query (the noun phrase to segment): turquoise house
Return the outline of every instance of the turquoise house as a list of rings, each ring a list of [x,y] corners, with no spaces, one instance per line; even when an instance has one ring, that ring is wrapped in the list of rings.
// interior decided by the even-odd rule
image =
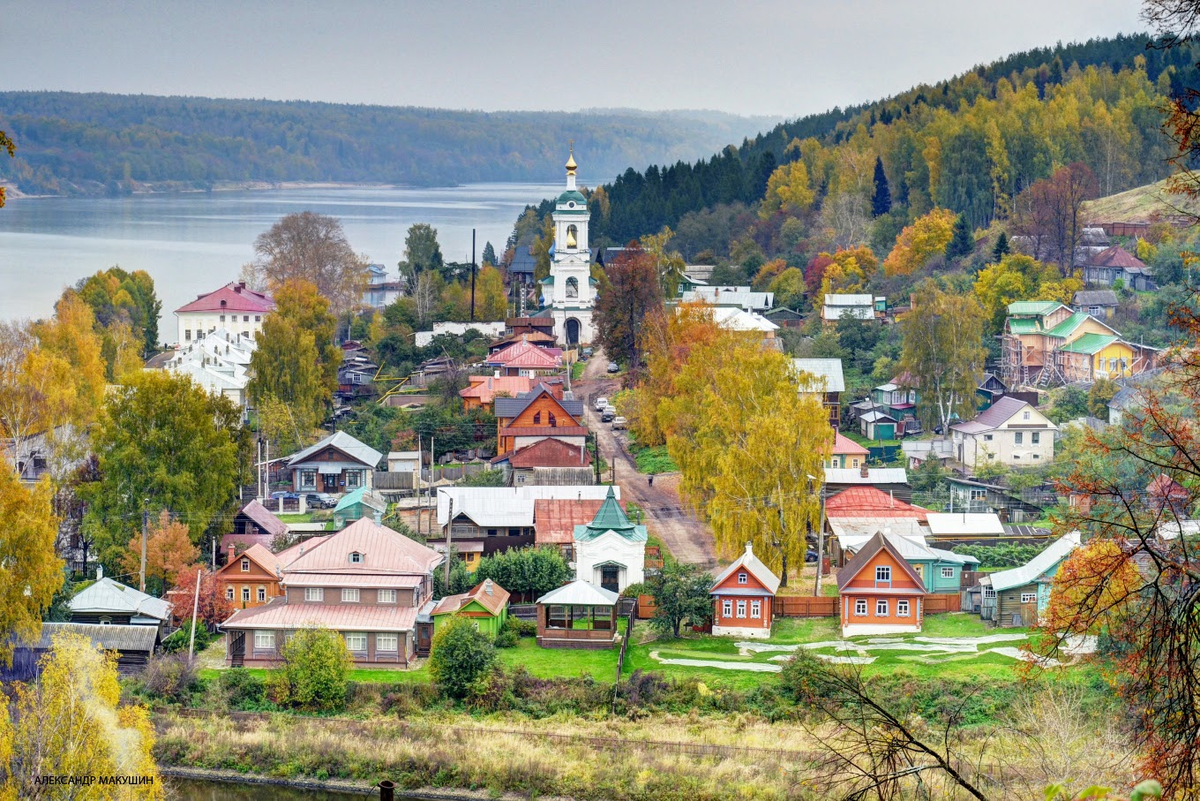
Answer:
[[[387,504],[382,497],[364,486],[344,495],[335,508],[333,515],[335,528],[339,530],[351,523],[365,517],[374,517],[378,520],[386,511]]]
[[[1053,581],[1062,563],[1081,543],[1081,532],[1075,531],[1064,535],[1023,566],[991,574],[982,578],[980,582],[982,593],[980,614],[983,619],[991,621],[1001,627],[1020,627],[1034,625],[1047,608]]]

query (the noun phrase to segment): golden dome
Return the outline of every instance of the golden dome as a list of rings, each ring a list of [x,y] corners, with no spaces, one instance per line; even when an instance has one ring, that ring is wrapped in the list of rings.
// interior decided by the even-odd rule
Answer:
[[[573,157],[573,147],[572,151],[565,166],[566,167],[567,175],[576,175],[577,164]]]

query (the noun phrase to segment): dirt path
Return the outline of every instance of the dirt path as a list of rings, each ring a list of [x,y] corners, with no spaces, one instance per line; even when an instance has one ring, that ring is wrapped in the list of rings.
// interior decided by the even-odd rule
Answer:
[[[698,519],[682,501],[677,490],[678,475],[664,474],[655,477],[653,487],[648,483],[648,476],[638,474],[633,460],[626,448],[623,434],[613,431],[610,424],[602,423],[592,404],[592,399],[601,396],[609,397],[621,389],[620,380],[606,375],[608,360],[597,347],[595,353],[586,366],[583,378],[574,386],[575,398],[585,401],[585,414],[589,428],[596,433],[601,454],[609,465],[615,465],[617,485],[621,487],[622,499],[636,504],[642,509],[649,527],[678,561],[700,565],[711,572],[717,565],[713,534],[707,525]]]

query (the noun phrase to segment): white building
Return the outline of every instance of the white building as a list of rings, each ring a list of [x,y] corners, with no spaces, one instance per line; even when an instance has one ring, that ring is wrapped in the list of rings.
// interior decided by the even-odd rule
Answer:
[[[733,306],[749,312],[762,313],[774,307],[774,295],[770,292],[756,292],[749,286],[703,286],[683,292],[682,301],[686,303],[702,302],[715,306]]]
[[[573,536],[576,567],[576,578],[613,592],[622,592],[628,584],[644,582],[645,551],[648,535],[646,526],[632,523],[619,505],[613,488],[609,486],[607,496],[592,521],[585,525],[576,525]]]
[[[822,312],[822,318],[824,322],[835,323],[848,313],[852,318],[860,320],[875,320],[875,297],[870,294],[825,294]]]
[[[951,430],[957,461],[971,468],[990,461],[997,461],[1010,467],[1028,467],[1050,462],[1054,455],[1054,443],[1057,426],[1027,402],[1011,396],[1004,396],[973,420],[952,425]]]
[[[416,347],[425,347],[432,343],[433,338],[440,335],[448,335],[460,337],[470,330],[474,330],[486,337],[493,339],[501,337],[505,334],[505,321],[495,322],[442,322],[434,323],[431,331],[415,332],[414,339]]]
[[[181,344],[173,354],[158,356],[148,365],[148,369],[162,368],[189,376],[195,383],[215,395],[223,395],[232,401],[240,408],[246,408],[247,402],[248,368],[257,344],[253,338],[235,335],[222,327]]]
[[[275,305],[269,294],[248,289],[243,282],[228,284],[213,292],[198,296],[196,300],[181,307],[175,311],[178,329],[176,342],[181,347],[219,329],[224,329],[236,337],[256,339],[266,315],[274,309]]]
[[[541,281],[544,301],[554,322],[554,333],[559,343],[569,346],[590,342],[596,337],[592,317],[596,296],[595,283],[591,277],[591,258],[588,243],[588,225],[590,217],[586,198],[576,188],[576,164],[572,153],[566,165],[566,190],[558,197],[552,217],[555,227],[554,252],[549,276]]]

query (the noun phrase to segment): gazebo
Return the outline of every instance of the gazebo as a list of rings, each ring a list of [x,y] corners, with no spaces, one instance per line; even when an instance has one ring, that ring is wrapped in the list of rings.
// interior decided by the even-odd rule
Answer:
[[[618,593],[601,588],[582,580],[575,580],[537,599],[537,642],[539,646],[551,648],[595,649],[611,648],[617,640],[617,610]]]

